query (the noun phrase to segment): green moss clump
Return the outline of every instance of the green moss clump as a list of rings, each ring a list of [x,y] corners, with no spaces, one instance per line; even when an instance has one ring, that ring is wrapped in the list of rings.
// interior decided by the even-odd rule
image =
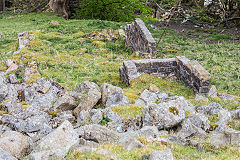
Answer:
[[[179,110],[175,107],[169,107],[169,112],[175,115],[179,115]]]
[[[130,106],[116,106],[112,108],[112,111],[116,113],[122,117],[123,119],[127,119],[135,117],[139,115],[142,116],[142,111],[143,107],[142,106],[132,105]]]

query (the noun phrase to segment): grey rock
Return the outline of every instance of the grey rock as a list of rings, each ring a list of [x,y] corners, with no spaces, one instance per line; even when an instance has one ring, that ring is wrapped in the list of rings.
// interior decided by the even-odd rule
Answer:
[[[195,99],[197,101],[207,101],[208,102],[209,101],[208,98],[200,94],[196,94]]]
[[[121,92],[116,92],[114,93],[113,93],[109,95],[108,96],[107,102],[106,103],[106,107],[121,106],[127,106],[129,105],[129,101],[127,97]]]
[[[212,132],[210,135],[210,136],[209,140],[211,145],[217,148],[219,147],[228,145],[230,141],[230,137],[228,137],[223,133],[216,132]]]
[[[50,150],[54,151],[54,154],[59,155],[58,157],[64,158],[71,147],[79,143],[79,139],[77,134],[74,130],[72,124],[68,121],[66,120],[56,129],[52,132],[40,140],[38,144],[32,153],[32,154],[45,151],[46,152]]]
[[[234,101],[234,96],[229,94],[221,93],[217,96],[219,97],[225,102],[230,101]]]
[[[217,97],[217,90],[215,85],[212,85],[208,93],[208,96],[211,97]]]
[[[108,122],[107,125],[108,128],[117,132],[120,133],[124,132],[123,129],[123,123],[122,122],[118,122],[110,121],[112,122]]]
[[[144,126],[144,127],[137,131],[139,136],[140,137],[144,137],[148,139],[149,138],[155,138],[159,136],[160,134],[160,132],[159,132],[157,127],[155,126]]]
[[[0,136],[6,131],[11,131],[11,128],[8,127],[3,125],[0,125]]]
[[[39,109],[44,110],[46,111],[51,109],[52,108],[54,103],[56,102],[58,98],[58,94],[59,90],[55,87],[54,86],[45,94],[43,94],[38,97],[34,98],[34,99],[31,104],[33,106]]]
[[[102,105],[105,106],[108,99],[111,94],[115,94],[118,93],[122,95],[123,95],[123,90],[119,87],[114,86],[110,84],[104,83],[103,83],[100,88],[101,89],[102,99]]]
[[[24,90],[24,94],[25,100],[28,104],[31,104],[35,98],[40,96],[40,95],[35,88],[36,87],[31,86],[30,87],[26,87]]]
[[[132,131],[141,129],[143,126],[143,121],[141,116],[139,115],[135,116],[137,117],[129,118],[123,121],[123,125],[122,128],[124,132],[128,131]]]
[[[58,113],[57,112],[56,117],[52,118],[49,123],[52,128],[56,128],[60,125],[66,120],[67,120],[71,123],[73,124],[74,123],[76,118],[74,117],[71,111],[65,111],[63,112]]]
[[[207,137],[206,133],[204,131],[201,127],[202,126],[197,126],[193,124],[195,123],[191,121],[193,120],[189,118],[187,119],[186,119],[182,122],[181,129],[177,134],[177,136],[181,138],[182,139],[183,139],[187,138],[191,136],[196,136],[194,135],[205,138],[206,137]],[[201,120],[198,121],[202,122]]]
[[[101,109],[92,109],[90,112],[91,119],[92,123],[97,124],[99,124],[103,119],[103,115]]]
[[[213,131],[218,132],[224,132],[227,128],[227,121],[226,123],[225,119],[220,119],[219,121],[215,123],[217,126],[215,130]]]
[[[54,105],[54,108],[57,108],[53,110],[55,110],[58,109],[62,111],[72,110],[76,108],[79,104],[75,98],[70,95],[66,93],[63,96],[58,99]]]
[[[205,106],[198,106],[197,108],[198,112],[199,112],[211,115],[218,114],[219,111],[223,109],[221,105],[219,103],[213,102]]]
[[[47,113],[44,112],[39,110],[32,106],[29,107],[21,112],[18,113],[13,115],[9,115],[7,114],[2,116],[1,120],[3,124],[7,125],[9,127],[14,130],[21,132],[26,133],[33,138],[33,136],[35,140],[37,140],[46,135],[52,131],[52,129],[49,125],[50,117]]]
[[[96,142],[92,141],[85,140],[84,138],[80,138],[79,141],[79,146],[74,146],[73,148],[74,148],[81,146],[79,147],[84,147],[99,148],[100,146],[100,144]]]
[[[75,148],[73,152],[77,152],[75,151],[82,153],[87,152],[91,152],[96,151],[97,148],[95,148],[87,146],[83,146]]]
[[[77,125],[82,126],[82,125],[86,125],[91,123],[91,118],[90,114],[88,110],[82,110],[77,118]]]
[[[17,114],[21,112],[22,110],[22,104],[21,103],[11,102],[13,101],[9,101],[5,103],[2,105],[2,107],[6,107],[9,114]]]
[[[6,98],[6,99],[10,99],[12,101],[16,102],[18,98],[18,95],[17,90],[15,86],[16,85],[11,84],[7,84],[8,90],[8,94]]]
[[[126,150],[130,150],[139,148],[143,148],[144,146],[141,142],[132,137],[128,136],[123,136],[119,141],[119,145],[122,145]]]
[[[240,131],[239,131],[232,129],[226,129],[228,130],[224,130],[226,131],[224,132],[227,137],[230,137],[230,143],[231,145],[240,146]]]
[[[3,160],[17,160],[17,158],[13,157],[10,153],[4,150],[0,147],[0,159]]]
[[[29,143],[26,137],[22,134],[18,132],[14,131],[6,131],[1,135],[0,142],[0,147],[11,154],[13,156],[17,158],[19,158],[25,155],[29,147]]]
[[[235,110],[231,111],[230,110],[231,117],[234,119],[240,119],[240,109]]]
[[[16,84],[18,80],[17,79],[16,75],[13,73],[9,75],[8,74],[8,79],[9,83],[14,84]]]
[[[135,131],[128,131],[121,134],[121,137],[129,137],[134,138],[143,137],[148,140],[157,139],[162,136],[168,136],[168,132],[166,131],[158,131],[158,128],[155,126],[145,126],[139,130]]]
[[[150,154],[149,159],[150,160],[173,160],[173,155],[170,149],[164,149],[166,150],[158,151],[154,151]]]
[[[223,132],[212,132],[209,140],[210,140],[211,145],[215,146],[217,148],[221,146],[225,146],[231,144],[231,145],[240,146],[240,131],[237,131],[233,129],[227,129]]]
[[[166,128],[170,128],[179,124],[186,116],[186,112],[188,112],[190,114],[194,114],[195,112],[194,106],[190,103],[183,97],[179,97],[174,100],[170,100],[170,101],[157,104],[153,103],[149,105],[142,110],[143,114],[143,126],[152,126],[152,125],[156,126],[160,129]]]
[[[78,86],[77,92],[81,93],[82,95],[82,99],[81,97],[80,102],[78,106],[73,111],[75,116],[78,117],[81,111],[84,110],[91,110],[97,103],[101,97],[101,94],[100,89],[95,83],[87,81],[86,81],[82,83]]]
[[[219,111],[218,114],[218,118],[223,120],[227,122],[231,122],[232,121],[232,117],[230,112],[226,109],[223,109]]]
[[[38,152],[34,152],[29,155],[26,157],[27,159],[40,160],[50,160],[61,159],[66,156],[66,155],[65,151],[64,151],[60,149],[55,149],[57,150],[46,150]]]
[[[158,98],[158,95],[156,93],[152,92],[148,91],[150,90],[145,89],[141,95],[136,101],[135,104],[138,105],[143,106],[143,107],[151,103],[153,103],[157,102]]]
[[[13,130],[19,131],[20,132],[24,132],[26,123],[25,124],[24,120],[16,118],[15,116],[7,114],[6,114],[2,116],[0,120],[2,123],[3,124],[7,126]]]
[[[5,75],[3,72],[0,72],[0,102],[1,102],[7,97],[8,93],[8,87],[6,82]]]
[[[121,123],[122,121],[121,115],[120,117],[117,113],[113,112],[110,108],[106,113],[106,114],[105,118],[109,120],[110,121],[114,122],[118,122]]]
[[[88,125],[80,127],[76,129],[75,130],[79,136],[87,140],[93,141],[102,144],[109,143],[113,143],[119,140],[120,134],[116,132],[109,129],[103,126],[94,124],[90,124],[92,125]]]

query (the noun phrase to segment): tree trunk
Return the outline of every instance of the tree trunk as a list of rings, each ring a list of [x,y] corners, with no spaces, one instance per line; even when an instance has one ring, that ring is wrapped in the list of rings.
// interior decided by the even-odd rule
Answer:
[[[53,11],[54,12],[62,16],[67,19],[68,19],[70,15],[69,10],[69,6],[68,8],[69,2],[69,0],[50,0],[49,5],[50,7]]]
[[[3,12],[5,8],[5,0],[0,0],[0,12]]]

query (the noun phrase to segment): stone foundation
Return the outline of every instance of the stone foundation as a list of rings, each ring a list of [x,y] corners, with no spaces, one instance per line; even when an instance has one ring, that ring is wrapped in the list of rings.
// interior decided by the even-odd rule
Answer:
[[[138,78],[141,74],[145,73],[155,75],[167,76],[172,75],[170,76],[175,76],[180,80],[182,81],[196,92],[201,93],[208,93],[210,88],[210,76],[209,72],[206,71],[204,67],[203,67],[196,61],[190,61],[190,60],[183,56],[177,56],[176,58],[162,59],[151,59],[135,60],[131,60],[123,62],[123,66],[121,66],[119,70],[121,78],[124,80],[127,85],[130,85],[131,81],[134,79]]]
[[[140,51],[144,53],[145,52],[149,53],[151,56],[155,56],[157,50],[156,46],[156,42],[142,20],[138,18],[136,18],[136,19],[132,24],[128,24],[126,28],[126,36],[125,43],[127,47],[131,47],[134,51]]]

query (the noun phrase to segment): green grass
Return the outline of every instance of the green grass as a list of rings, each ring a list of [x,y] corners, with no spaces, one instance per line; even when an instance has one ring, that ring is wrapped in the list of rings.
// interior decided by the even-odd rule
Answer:
[[[197,60],[200,64],[204,66],[209,73],[210,71],[211,77],[211,84],[216,85],[217,89],[221,92],[227,92],[239,96],[240,94],[240,52],[239,48],[240,44],[240,41],[231,42],[231,38],[234,35],[226,34],[222,34],[216,33],[212,34],[204,34],[202,39],[197,38],[195,39],[191,39],[185,36],[179,35],[173,30],[167,29],[166,33],[163,38],[159,45],[158,50],[158,57],[174,57],[178,55],[183,55],[192,60]],[[153,29],[149,28],[156,40],[161,34],[164,29]],[[219,40],[219,43],[211,44],[206,44],[205,41],[210,39]],[[199,31],[190,31],[199,35]],[[172,49],[176,52],[171,52]]]

